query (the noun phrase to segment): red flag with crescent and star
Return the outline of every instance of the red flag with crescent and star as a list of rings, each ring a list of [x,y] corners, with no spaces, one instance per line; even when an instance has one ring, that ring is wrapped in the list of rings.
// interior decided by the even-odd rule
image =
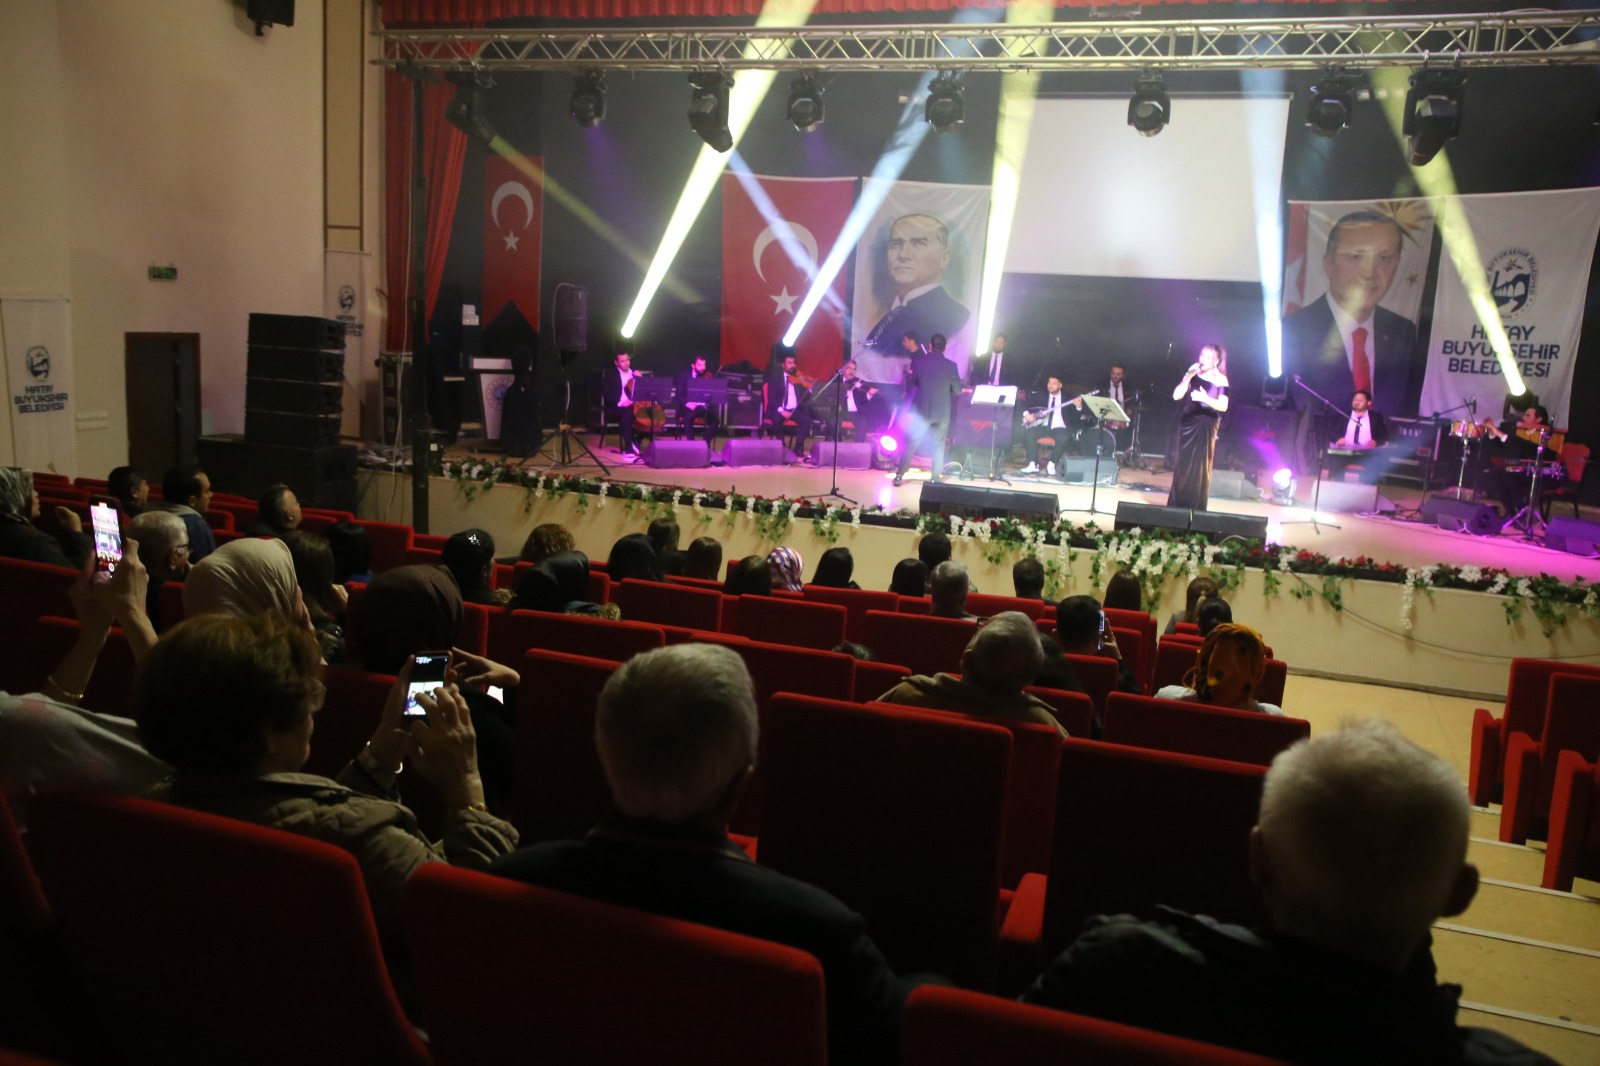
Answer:
[[[745,359],[757,366],[767,365],[772,347],[787,333],[816,277],[817,267],[833,248],[855,201],[856,180],[852,178],[796,179],[725,172],[722,185],[723,299],[721,362],[724,366]],[[797,364],[802,371],[821,377],[831,375],[843,359],[843,328],[849,279],[842,269],[796,341]]]
[[[483,275],[482,322],[490,322],[510,303],[514,303],[529,324],[538,328],[540,305],[540,264],[542,221],[542,159],[538,157],[510,156],[489,153],[485,160],[484,270]]]

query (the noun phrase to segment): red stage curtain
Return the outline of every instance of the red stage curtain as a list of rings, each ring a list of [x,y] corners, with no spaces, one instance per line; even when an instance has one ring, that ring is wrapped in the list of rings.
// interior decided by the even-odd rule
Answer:
[[[413,177],[413,82],[391,71],[385,75],[385,236],[387,301],[384,339],[387,351],[411,351],[406,300],[410,278],[410,217],[408,209]],[[445,81],[425,85],[423,139],[428,221],[425,261],[427,315],[431,318],[439,291],[458,198],[467,137],[444,119],[443,112],[454,96],[455,87]]]
[[[686,18],[758,15],[763,6],[763,0],[386,0],[383,6],[384,23],[391,28],[406,24],[443,24],[536,17],[591,20],[622,18]],[[818,0],[815,10],[819,14],[925,11],[944,11],[973,7],[993,6],[993,0]],[[1056,8],[1134,6],[1142,0],[1056,0]],[[1208,0],[1170,0],[1162,6],[1181,8],[1206,4]],[[1153,18],[1184,17],[1177,13],[1152,12],[1146,3],[1146,15]],[[1340,2],[1336,0],[1298,0],[1309,5]]]

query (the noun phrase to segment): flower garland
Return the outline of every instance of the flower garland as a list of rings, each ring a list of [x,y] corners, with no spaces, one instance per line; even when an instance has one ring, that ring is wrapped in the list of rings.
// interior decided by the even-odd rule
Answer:
[[[1055,544],[1054,558],[1046,561],[1047,588],[1053,595],[1064,583],[1079,549],[1091,550],[1090,582],[1097,589],[1115,569],[1129,569],[1139,578],[1147,607],[1155,606],[1167,581],[1209,574],[1225,592],[1240,587],[1247,569],[1262,571],[1264,595],[1278,593],[1284,574],[1298,577],[1290,593],[1302,598],[1318,596],[1335,610],[1343,610],[1341,581],[1357,579],[1401,583],[1400,626],[1413,629],[1415,592],[1451,588],[1502,596],[1508,626],[1531,610],[1547,638],[1568,622],[1570,612],[1600,619],[1600,586],[1580,580],[1568,583],[1550,575],[1516,576],[1503,569],[1437,564],[1414,568],[1365,556],[1332,558],[1303,548],[1234,539],[1210,545],[1201,536],[1135,528],[1108,532],[1090,521],[1078,527],[1060,520],[974,519],[887,509],[876,505],[844,507],[785,497],[775,499],[713,490],[695,490],[530,471],[501,461],[445,460],[437,473],[455,483],[469,501],[499,483],[518,486],[526,492],[525,511],[531,511],[535,500],[576,494],[579,513],[586,513],[591,495],[600,509],[615,495],[631,509],[642,504],[669,516],[688,501],[700,523],[713,521],[707,510],[723,510],[732,529],[741,511],[763,540],[779,544],[796,518],[809,518],[816,535],[836,544],[845,514],[853,531],[866,524],[947,534],[979,543],[984,558],[995,565],[1014,555],[1044,556],[1046,545]],[[1315,589],[1308,578],[1321,578]]]

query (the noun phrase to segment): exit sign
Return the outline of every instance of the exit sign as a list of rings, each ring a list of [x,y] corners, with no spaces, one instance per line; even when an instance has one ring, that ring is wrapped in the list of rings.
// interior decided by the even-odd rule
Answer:
[[[160,266],[152,265],[148,267],[149,280],[166,281],[176,281],[178,272],[176,266]]]

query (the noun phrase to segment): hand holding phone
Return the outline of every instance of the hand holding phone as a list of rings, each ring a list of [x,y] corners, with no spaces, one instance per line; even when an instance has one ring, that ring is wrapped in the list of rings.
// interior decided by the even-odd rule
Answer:
[[[418,693],[429,693],[445,684],[450,654],[448,650],[417,653],[412,657],[410,681],[408,686],[405,706],[402,714],[405,719],[425,719],[427,712],[417,701]]]
[[[90,505],[95,551],[95,568],[97,573],[110,574],[114,573],[123,555],[123,541],[118,513],[114,507],[106,503],[96,501]]]

